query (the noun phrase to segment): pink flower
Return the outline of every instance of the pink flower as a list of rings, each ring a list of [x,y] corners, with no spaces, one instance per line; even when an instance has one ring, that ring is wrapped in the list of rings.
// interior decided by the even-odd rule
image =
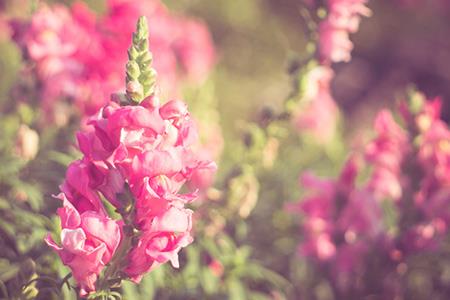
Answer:
[[[160,105],[157,97],[153,97],[136,106],[120,106],[113,102],[107,105],[87,123],[92,127],[77,135],[80,148],[84,155],[83,159],[70,168],[63,191],[72,192],[83,205],[94,207],[98,196],[93,190],[100,193],[117,208],[122,206],[116,195],[124,192],[124,186],[128,185],[135,202],[134,225],[141,231],[138,244],[129,254],[129,264],[125,271],[137,282],[144,273],[163,263],[170,260],[174,266],[178,266],[177,255],[180,249],[188,245],[192,240],[190,235],[192,212],[183,206],[196,198],[196,193],[180,194],[180,188],[192,179],[193,174],[204,169],[215,170],[215,164],[200,157],[192,150],[197,141],[197,131],[190,117],[186,104],[176,99]]]
[[[80,295],[84,296],[91,291],[95,291],[95,283],[98,276],[106,264],[110,261],[121,241],[121,229],[118,223],[102,214],[94,211],[86,211],[80,214],[77,210],[66,198],[64,194],[59,195],[63,201],[63,207],[58,209],[58,213],[61,219],[62,230],[61,233],[61,246],[57,245],[49,234],[45,240],[46,243],[56,251],[59,255],[64,264],[71,268],[72,273],[80,288]]]
[[[299,106],[294,114],[293,121],[298,130],[309,132],[315,137],[318,143],[327,143],[333,138],[337,125],[339,111],[331,95],[330,82],[334,76],[333,72],[330,68],[323,66],[318,66],[311,70],[306,77],[305,90]]]
[[[353,33],[357,31],[360,23],[360,16],[370,16],[371,12],[365,5],[368,0],[328,0],[328,15],[326,19],[319,24],[319,52],[322,60],[326,63],[343,61],[348,62],[351,58],[351,52],[353,48],[353,45],[349,37],[349,33]]]
[[[158,73],[160,85],[169,96],[178,95],[179,81],[190,79],[196,83],[205,79],[215,60],[214,47],[208,31],[203,23],[171,14],[158,0],[145,1],[111,0],[106,3],[108,12],[103,16],[97,16],[83,2],[77,2],[70,8],[63,6],[41,6],[33,17],[28,29],[24,35],[23,42],[37,68],[38,76],[42,84],[42,98],[44,109],[52,116],[54,103],[63,99],[70,100],[84,119],[97,112],[106,103],[110,93],[123,91],[122,84],[124,80],[127,48],[137,19],[143,14],[151,21],[150,32],[150,46],[154,60],[154,66]]]
[[[371,14],[371,10],[365,6],[368,0],[328,0],[328,4],[329,14],[328,19],[331,24],[335,27],[345,29],[350,32],[353,33],[357,31],[360,23],[361,16],[369,17]]]
[[[320,261],[324,261],[342,263],[342,267],[338,267],[340,271],[348,269],[344,266],[358,263],[364,258],[359,243],[375,243],[383,233],[383,228],[380,207],[368,190],[364,189],[359,189],[354,185],[360,166],[358,157],[351,157],[344,167],[338,180],[320,179],[306,172],[301,178],[301,184],[309,191],[299,204],[291,207],[291,211],[299,211],[303,216],[302,229],[304,233],[304,240],[299,247],[301,255],[313,257]],[[346,261],[348,257],[341,252],[353,251],[352,246],[359,249],[354,252],[362,254],[351,258],[352,262]],[[342,258],[345,261],[339,262]]]
[[[179,59],[183,69],[190,79],[196,82],[200,82],[204,80],[211,69],[215,61],[215,50],[214,50],[211,36],[204,23],[196,20],[182,19],[180,17],[178,29],[181,29],[177,38],[174,42],[174,48],[180,55]]]
[[[344,237],[348,243],[354,243],[359,236],[362,236],[374,238],[378,236],[382,231],[382,217],[381,210],[374,198],[368,191],[363,190],[361,191],[357,190],[350,193],[348,203],[342,210],[337,225],[344,233]]]
[[[155,215],[150,221],[152,224],[147,230],[143,231],[138,243],[129,255],[129,263],[125,271],[134,282],[139,282],[143,274],[168,261],[170,261],[173,267],[178,268],[178,252],[184,247],[190,244],[193,240],[190,234],[192,219],[192,211],[185,209],[172,206],[159,215]]]
[[[366,160],[373,165],[373,171],[368,184],[369,189],[371,189],[378,200],[390,199],[399,200],[402,195],[402,187],[401,168],[404,158],[410,151],[408,143],[408,135],[394,120],[390,112],[386,110],[382,110],[377,116],[374,126],[378,136],[366,147]]]
[[[128,264],[124,269],[133,280],[139,281],[144,273],[170,260],[173,266],[178,267],[178,251],[193,241],[190,233],[192,226],[192,211],[185,208],[186,204],[194,200],[197,196],[196,192],[184,194],[180,193],[182,186],[190,180],[195,172],[206,169],[215,171],[215,164],[198,156],[192,149],[197,142],[197,131],[190,117],[186,104],[175,99],[160,106],[158,97],[153,96],[134,106],[120,106],[114,102],[107,104],[88,122],[88,127],[77,134],[79,148],[83,154],[83,158],[70,164],[59,196],[64,202],[64,208],[60,210],[63,226],[63,247],[58,247],[49,239],[50,244],[59,251],[64,263],[71,267],[83,293],[94,291],[94,284],[101,269],[109,261],[117,246],[110,247],[110,241],[96,233],[93,218],[97,218],[107,235],[113,226],[101,201],[101,196],[119,209],[126,207],[122,201],[134,201],[131,224],[138,232],[138,244],[128,252]],[[109,247],[107,252],[99,242],[91,242],[92,237],[97,237]],[[73,253],[72,257],[65,253]]]
[[[88,211],[94,211],[105,216],[106,212],[99,196],[92,184],[91,170],[89,162],[82,160],[77,160],[70,164],[66,173],[66,179],[60,187],[61,190],[64,194],[64,199],[66,196],[68,200],[73,205],[78,212],[82,213]]]
[[[450,131],[446,124],[442,121],[439,120],[432,123],[426,131],[422,134],[418,157],[420,162],[424,169],[429,180],[435,181],[438,186],[450,186]]]
[[[328,20],[324,20],[326,21],[321,22],[319,28],[319,49],[321,58],[325,61],[338,62],[349,62],[351,58],[351,52],[353,49],[353,44],[350,40],[349,35],[347,29],[333,26]]]

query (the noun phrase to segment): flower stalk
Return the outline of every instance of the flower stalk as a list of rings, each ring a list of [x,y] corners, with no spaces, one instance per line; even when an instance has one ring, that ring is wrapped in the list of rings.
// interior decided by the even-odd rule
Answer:
[[[154,94],[155,90],[156,72],[152,67],[153,57],[149,50],[148,33],[148,28],[147,19],[142,15],[137,22],[136,32],[133,33],[132,44],[128,51],[128,56],[129,60],[126,66],[126,92],[128,100],[132,103],[141,103],[146,98]]]

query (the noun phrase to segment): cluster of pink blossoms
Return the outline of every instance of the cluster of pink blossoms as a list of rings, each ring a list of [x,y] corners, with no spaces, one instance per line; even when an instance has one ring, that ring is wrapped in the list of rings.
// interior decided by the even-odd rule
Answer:
[[[336,130],[336,125],[338,121],[339,110],[331,94],[330,83],[334,76],[334,72],[330,67],[319,65],[310,70],[305,76],[305,81],[304,85],[305,89],[302,96],[300,105],[296,109],[293,116],[293,125],[301,132],[308,132],[312,134],[317,142],[321,144],[326,144],[333,138]]]
[[[131,249],[127,249],[126,266],[122,269],[133,281],[139,281],[143,274],[166,262],[170,261],[174,267],[178,267],[178,252],[191,242],[192,211],[184,207],[196,198],[196,192],[181,194],[180,189],[191,177],[193,173],[200,170],[215,169],[215,163],[208,161],[200,161],[192,151],[192,146],[197,140],[197,131],[184,103],[175,99],[160,106],[157,96],[152,96],[137,106],[121,106],[114,102],[107,103],[89,122],[90,128],[77,134],[78,144],[83,154],[83,158],[72,163],[68,168],[65,181],[60,187],[62,193],[58,196],[63,202],[63,207],[58,210],[62,226],[60,247],[48,236],[46,242],[57,251],[65,265],[70,267],[83,295],[95,290],[95,283],[101,271],[113,258],[118,248],[129,233],[126,229],[126,220],[114,220],[109,217],[101,199],[108,201],[120,211],[130,204],[126,199],[130,199],[133,207],[132,226],[138,230],[137,240],[132,243]]]
[[[337,180],[327,179],[320,179],[308,173],[301,176],[301,185],[309,191],[301,202],[290,207],[293,211],[300,212],[304,217],[302,227],[304,238],[300,246],[301,255],[315,258],[317,261],[329,264],[333,276],[341,288],[350,288],[345,285],[346,278],[358,272],[364,272],[363,268],[370,259],[369,254],[375,252],[378,257],[388,257],[395,265],[406,261],[410,256],[418,251],[432,251],[437,249],[450,225],[450,215],[447,208],[450,203],[450,131],[447,124],[439,119],[441,103],[440,98],[432,101],[422,101],[418,110],[410,109],[404,102],[400,111],[405,125],[401,126],[386,109],[381,111],[376,118],[375,125],[376,137],[365,147],[365,153],[355,153],[348,161]],[[384,201],[390,201],[396,211],[396,231],[389,230],[384,222],[381,205]],[[355,180],[362,166],[370,167],[370,177],[359,185],[355,184]]]
[[[337,125],[339,111],[331,94],[330,84],[334,77],[334,73],[330,66],[331,63],[344,61],[347,62],[351,59],[351,52],[353,45],[349,38],[349,33],[355,33],[358,29],[361,15],[369,16],[371,12],[365,5],[368,0],[328,0],[327,5],[328,13],[327,18],[320,23],[318,31],[319,39],[319,57],[320,65],[313,68],[305,75],[305,85],[306,89],[301,98],[302,105],[297,108],[293,118],[294,125],[301,131],[306,131],[312,133],[318,143],[325,144],[333,138]],[[306,5],[313,6],[314,1],[308,1]]]
[[[144,14],[152,23],[150,30],[150,39],[151,49],[155,57],[154,65],[159,75],[161,88],[168,92],[168,96],[177,96],[180,78],[198,82],[204,79],[215,61],[214,47],[207,27],[199,21],[171,14],[158,0],[144,1],[120,0],[107,0],[106,5],[106,14],[98,16],[82,2],[75,2],[70,8],[60,5],[47,6],[42,5],[33,16],[29,25],[16,35],[18,40],[25,48],[29,57],[36,65],[37,74],[42,86],[42,93],[41,97],[43,106],[51,115],[61,97],[70,99],[82,116],[91,116],[103,105],[111,92],[119,92],[122,88],[124,79],[123,68],[127,60],[126,52],[134,26],[135,19]]]
[[[371,249],[372,242],[379,239],[382,229],[381,211],[376,200],[366,187],[361,188],[357,187],[355,181],[361,166],[361,159],[356,156],[349,158],[338,180],[326,179],[321,179],[308,172],[302,175],[300,179],[300,184],[309,191],[300,203],[291,205],[290,210],[298,212],[304,216],[302,227],[304,239],[299,248],[300,255],[314,258],[321,262],[327,262],[331,267],[332,276],[337,280],[340,285],[346,285],[350,276],[359,270],[364,264],[363,258]]]
[[[349,33],[354,33],[358,30],[361,16],[370,16],[371,12],[365,5],[369,0],[327,0],[327,8],[328,14],[326,19],[319,24],[319,50],[321,60],[325,63],[345,61],[346,62],[350,61],[353,45],[349,38]]]

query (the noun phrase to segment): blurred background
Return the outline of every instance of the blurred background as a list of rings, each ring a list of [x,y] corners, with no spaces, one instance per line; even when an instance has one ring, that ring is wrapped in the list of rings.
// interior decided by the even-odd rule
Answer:
[[[323,176],[338,176],[350,149],[358,148],[373,135],[372,125],[377,112],[383,108],[396,109],[399,100],[405,100],[413,88],[423,92],[427,98],[442,97],[442,118],[447,124],[450,119],[450,2],[443,0],[374,0],[367,3],[373,15],[363,18],[358,32],[350,35],[354,47],[351,61],[332,64],[335,76],[331,83],[331,92],[341,113],[336,137],[325,146],[294,130],[285,115],[285,105],[296,90],[292,69],[306,68],[313,55],[309,49],[312,37],[311,23],[320,19],[321,11],[311,8],[302,0],[242,0],[238,1],[182,0],[164,0],[171,14],[203,21],[210,32],[216,53],[215,63],[206,79],[199,83],[183,85],[177,96],[185,99],[190,104],[193,116],[220,127],[221,139],[210,143],[223,144],[223,151],[214,158],[220,163],[214,184],[198,207],[196,242],[181,252],[180,272],[166,265],[153,272],[138,286],[125,284],[123,299],[391,299],[373,290],[363,297],[359,294],[334,294],[326,270],[312,270],[309,261],[299,257],[297,247],[303,236],[299,229],[300,219],[286,211],[286,204],[295,201],[304,194],[298,184],[298,175],[310,169]],[[19,38],[34,12],[43,4],[72,6],[73,1],[0,0],[1,21],[0,28],[0,191],[1,228],[0,279],[5,289],[13,291],[24,284],[19,278],[31,279],[42,275],[63,277],[68,272],[41,241],[47,231],[56,231],[54,212],[59,203],[50,196],[57,193],[68,163],[80,155],[75,146],[74,132],[80,127],[80,116],[69,115],[63,126],[53,126],[37,111],[41,101],[34,91],[41,89],[41,81],[33,77],[35,67]],[[393,299],[449,299],[450,253],[447,248],[436,263],[443,265],[436,276],[443,279],[439,286],[428,277],[427,270],[404,281],[408,291]],[[28,142],[35,135],[22,128],[33,129],[39,136],[39,147],[17,160],[18,132],[24,133]],[[98,16],[107,13],[107,3],[101,0],[85,0],[86,5]],[[31,295],[43,299],[60,298],[39,288],[46,285],[37,282]],[[64,290],[64,298],[71,299],[74,295]],[[324,5],[325,1],[317,1],[317,8]]]

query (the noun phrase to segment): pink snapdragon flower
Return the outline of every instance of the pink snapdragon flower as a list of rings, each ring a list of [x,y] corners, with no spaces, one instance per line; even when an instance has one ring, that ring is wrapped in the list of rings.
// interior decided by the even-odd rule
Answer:
[[[344,28],[335,27],[329,20],[325,20],[319,24],[319,49],[321,58],[325,61],[338,62],[349,62],[351,59],[351,52],[353,49],[353,44],[349,37],[348,31]]]
[[[194,173],[203,170],[215,171],[215,164],[209,161],[204,161],[194,152],[192,146],[197,142],[197,131],[185,104],[177,100],[173,100],[161,105],[156,97],[146,100],[138,106],[120,106],[112,101],[88,122],[95,129],[77,134],[80,148],[85,156],[96,166],[100,166],[100,170],[94,174],[96,179],[108,180],[118,185],[106,193],[99,186],[114,186],[114,184],[101,184],[101,180],[96,183],[97,189],[101,191],[104,197],[117,207],[122,205],[116,196],[127,183],[135,201],[135,224],[142,232],[137,246],[130,252],[129,263],[126,271],[132,279],[138,281],[144,273],[165,262],[170,260],[173,266],[178,266],[177,253],[192,241],[190,234],[192,220],[192,212],[183,206],[196,198],[196,193],[180,194],[180,188],[191,179]],[[105,176],[104,173],[113,175]]]
[[[170,261],[173,267],[179,268],[178,255],[180,249],[190,244],[193,240],[190,234],[192,226],[192,211],[184,208],[170,205],[170,208],[167,208],[161,212],[151,211],[147,211],[147,217],[152,216],[151,223],[143,232],[136,247],[132,249],[129,255],[129,263],[125,271],[133,281],[139,282],[145,273],[164,263]],[[149,202],[153,201],[150,198]]]
[[[395,122],[390,111],[383,110],[377,114],[374,126],[377,136],[366,146],[366,160],[373,166],[373,170],[368,185],[374,196],[379,200],[391,199],[397,201],[402,195],[402,186],[401,169],[404,158],[410,152],[407,132]]]
[[[309,192],[299,204],[291,206],[291,210],[300,212],[304,218],[302,227],[306,238],[300,246],[300,255],[312,257],[322,262],[326,261],[335,263],[342,266],[339,272],[346,272],[350,269],[347,256],[342,254],[341,250],[347,252],[353,246],[357,247],[360,255],[352,257],[353,263],[357,264],[363,259],[365,251],[359,246],[361,242],[366,243],[373,243],[382,235],[382,224],[380,218],[380,209],[378,204],[368,191],[364,189],[358,189],[353,185],[360,166],[357,158],[353,157],[346,164],[338,180],[320,179],[308,173],[301,176],[301,185],[307,188]],[[341,262],[341,258],[346,260]]]
[[[204,169],[213,172],[216,167],[213,162],[203,160],[194,152],[192,147],[197,141],[197,133],[195,125],[190,117],[186,104],[175,99],[160,106],[157,96],[152,96],[138,105],[121,106],[115,102],[111,102],[101,109],[98,114],[90,119],[88,127],[77,134],[79,147],[83,154],[83,158],[72,163],[67,170],[65,182],[61,185],[62,194],[58,197],[63,200],[64,207],[59,210],[63,225],[62,247],[57,246],[51,239],[46,240],[60,255],[64,263],[71,268],[80,287],[80,291],[85,294],[95,289],[95,282],[100,271],[111,258],[120,240],[120,227],[116,221],[110,220],[101,200],[101,196],[119,209],[124,208],[123,196],[131,197],[134,204],[133,225],[139,232],[137,245],[128,251],[128,264],[124,270],[132,280],[137,281],[147,272],[169,260],[174,267],[178,267],[178,251],[192,242],[192,211],[184,206],[197,198],[196,192],[180,194],[181,187],[190,180],[194,173]],[[107,238],[99,235],[92,226],[98,223]],[[90,241],[95,237],[105,242],[105,247],[97,241]],[[115,243],[105,239],[116,237]]]
[[[89,210],[81,213],[69,202],[64,194],[60,194],[59,198],[63,201],[63,207],[58,209],[58,213],[61,219],[61,246],[57,245],[50,235],[45,239],[46,243],[58,253],[63,263],[71,269],[72,273],[80,288],[80,295],[85,296],[90,292],[95,290],[95,283],[100,273],[105,266],[111,259],[118,247],[122,237],[121,229],[119,223],[98,212]]]
[[[345,29],[350,32],[353,33],[357,31],[359,27],[361,16],[369,17],[371,15],[371,11],[366,5],[369,0],[328,0],[328,4],[329,14],[328,19],[331,24],[336,27]]]
[[[300,101],[300,105],[294,113],[293,122],[299,131],[303,131],[310,132],[316,139],[317,143],[325,144],[331,140],[335,133],[337,125],[339,113],[337,106],[331,94],[330,83],[335,74],[329,67],[323,66],[317,66],[307,73],[305,80],[305,90]]]
[[[366,0],[328,0],[327,4],[328,12],[327,18],[319,24],[319,52],[322,61],[327,64],[333,62],[348,62],[351,58],[351,52],[353,48],[353,45],[349,37],[349,33],[355,33],[359,27],[361,16],[370,16],[371,12],[365,5],[368,1]]]

